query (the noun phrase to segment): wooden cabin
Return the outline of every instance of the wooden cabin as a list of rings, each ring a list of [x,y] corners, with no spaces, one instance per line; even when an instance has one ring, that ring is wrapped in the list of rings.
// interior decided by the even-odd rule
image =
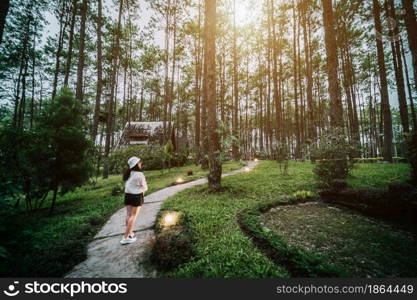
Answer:
[[[164,140],[164,127],[163,122],[128,122],[125,126],[117,143],[115,149],[126,147],[132,145],[162,145],[166,143]],[[167,131],[171,126],[171,134],[166,136],[169,136],[175,148],[176,143],[176,139],[175,132],[173,125],[169,126],[169,122],[166,122],[166,127]]]

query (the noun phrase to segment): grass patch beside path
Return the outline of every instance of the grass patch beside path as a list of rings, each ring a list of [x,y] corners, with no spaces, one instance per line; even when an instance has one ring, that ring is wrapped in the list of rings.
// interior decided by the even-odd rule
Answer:
[[[411,233],[399,230],[383,222],[365,217],[356,213],[315,202],[299,205],[277,206],[262,216],[265,226],[271,229],[283,238],[290,245],[325,256],[327,262],[331,263],[348,273],[348,277],[417,277],[417,245]]]
[[[282,196],[290,195],[299,190],[318,191],[312,171],[313,165],[309,163],[290,163],[289,176],[284,176],[280,174],[277,163],[273,161],[262,161],[253,171],[224,178],[221,183],[225,187],[222,192],[210,195],[204,185],[183,191],[168,199],[163,205],[163,209],[181,211],[185,213],[189,219],[190,229],[196,242],[195,247],[195,256],[193,260],[181,266],[174,271],[159,274],[164,277],[285,277],[290,275],[283,266],[278,266],[261,253],[247,236],[241,231],[237,222],[237,214],[244,209],[250,208],[259,203],[277,200]],[[385,165],[381,164],[360,164],[352,172],[353,176],[348,182],[354,187],[358,187],[365,182],[368,186],[377,187],[383,187],[390,183],[393,178],[400,177],[399,181],[405,181],[408,177],[409,172],[408,165],[398,164]]]
[[[410,168],[409,164],[401,163],[396,164],[356,164],[352,171],[351,177],[348,181],[351,186],[355,188],[384,188],[389,184],[396,181],[400,182],[404,182],[408,180],[410,172]]]
[[[0,214],[0,223],[3,224],[1,246],[5,247],[9,254],[6,259],[0,257],[0,277],[58,277],[63,275],[75,265],[85,259],[86,246],[112,213],[123,206],[123,183],[120,175],[114,175],[106,179],[99,179],[95,186],[85,185],[63,196],[58,198],[55,212],[52,216],[48,216],[48,209],[28,213],[23,210],[14,216],[10,216],[6,219]],[[207,176],[207,171],[203,170],[198,166],[188,164],[188,166],[166,170],[163,174],[159,171],[144,171],[149,187],[147,194],[169,186],[180,176],[188,181]],[[237,162],[228,162],[222,166],[225,173],[243,167]],[[113,190],[116,186],[119,191],[118,195],[112,195]],[[188,171],[193,171],[194,176],[186,176]]]

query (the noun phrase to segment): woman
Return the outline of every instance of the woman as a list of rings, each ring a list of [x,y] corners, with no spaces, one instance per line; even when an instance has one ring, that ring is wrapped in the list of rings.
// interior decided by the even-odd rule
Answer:
[[[127,209],[126,224],[126,230],[124,236],[120,242],[122,245],[134,243],[137,240],[134,236],[133,228],[136,221],[137,216],[144,201],[144,194],[148,189],[147,183],[144,175],[141,168],[142,164],[140,158],[136,157],[131,157],[128,161],[129,168],[127,169],[123,175],[123,179],[125,182],[125,204]]]

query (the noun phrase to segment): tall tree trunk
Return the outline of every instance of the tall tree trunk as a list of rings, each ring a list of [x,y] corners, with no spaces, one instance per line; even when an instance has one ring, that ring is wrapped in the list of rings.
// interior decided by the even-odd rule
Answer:
[[[208,154],[209,148],[207,121],[208,116],[207,113],[207,96],[208,98],[207,89],[208,72],[207,65],[207,46],[206,48],[207,34],[208,34],[206,25],[204,28],[204,42],[203,75],[203,81],[202,85],[203,95],[202,99],[201,122],[201,136],[202,140],[201,167],[206,170],[209,166],[209,163],[207,158]]]
[[[144,85],[142,85],[141,90],[141,96],[139,112],[139,121],[142,122],[143,120],[143,116],[144,100],[145,100],[144,97],[144,92],[145,88]]]
[[[270,0],[270,15],[272,30],[272,41],[273,63],[273,84],[274,90],[273,94],[276,111],[276,116],[275,137],[278,143],[281,141],[280,131],[282,126],[281,117],[281,104],[280,93],[278,83],[278,63],[277,59],[278,55],[276,35],[275,20],[274,12],[275,8],[274,5],[274,1]]]
[[[199,155],[200,142],[201,122],[201,118],[200,114],[201,108],[201,87],[200,83],[201,79],[201,0],[200,0],[198,8],[198,31],[196,43],[196,52],[195,57],[196,55],[195,65],[196,63],[195,70],[196,74],[195,75],[195,147]]]
[[[117,94],[116,89],[118,70],[118,63],[120,51],[121,22],[122,18],[123,10],[123,0],[120,0],[119,9],[118,22],[116,32],[114,39],[114,44],[112,56],[111,72],[110,85],[110,96],[108,99],[107,120],[106,129],[106,142],[104,152],[104,156],[107,161],[110,151],[113,138],[114,118],[115,100]],[[107,178],[109,174],[109,167],[107,162],[106,162],[103,173],[103,178]]]
[[[389,100],[388,87],[384,52],[383,43],[378,34],[382,32],[382,29],[380,13],[381,9],[378,0],[373,0],[374,19],[376,35],[377,56],[379,71],[380,82],[381,102],[381,114],[383,118],[384,144],[384,150],[383,156],[385,161],[392,162],[392,141],[393,137],[392,130],[392,119]]]
[[[314,115],[313,89],[313,81],[312,74],[311,57],[310,46],[309,33],[310,29],[307,25],[307,21],[310,17],[309,4],[309,0],[303,0],[302,5],[303,3],[302,18],[302,22],[304,42],[305,61],[307,84],[306,92],[307,94],[307,98],[308,116],[307,120],[308,134],[308,138],[312,140],[316,138],[315,130]]]
[[[297,31],[296,12],[296,3],[297,2],[293,1],[293,86],[294,90],[295,112],[295,132],[294,132],[296,139],[296,144],[294,154],[296,159],[299,159],[301,157],[301,153],[300,149],[301,145],[300,121],[299,115],[298,90],[298,70],[297,47],[297,41],[298,35]]]
[[[405,55],[405,52],[402,40],[401,38],[400,43],[402,55],[402,60],[404,64],[404,68],[406,77],[407,88],[410,101],[410,106],[412,115],[413,125],[413,129],[416,130],[417,130],[417,117],[415,109],[414,101],[413,97],[413,93],[409,76],[407,62]]]
[[[171,80],[170,81],[169,100],[168,105],[169,103],[169,112],[168,121],[169,119],[168,128],[168,136],[172,136],[172,113],[174,97],[174,82],[176,65],[176,61],[177,33],[177,16],[178,4],[179,6],[178,0],[174,0],[174,7],[173,34],[173,38],[172,59]]]
[[[334,26],[332,0],[322,0],[323,8],[323,21],[325,36],[325,45],[327,56],[327,71],[329,87],[330,103],[330,115],[331,125],[334,127],[343,127],[343,108],[341,100],[339,83],[338,76],[338,60],[337,53],[336,34]]]
[[[65,13],[66,9],[66,1],[62,0],[62,6],[59,18],[60,27],[58,39],[57,43],[56,59],[55,63],[54,76],[53,84],[52,99],[54,99],[56,95],[58,82],[58,76],[59,76],[62,51],[65,33],[67,23],[64,20]]]
[[[102,58],[103,60],[102,53],[102,25],[103,21],[102,10],[102,0],[97,0],[98,2],[97,30],[97,77],[96,96],[95,103],[94,116],[92,130],[92,137],[94,141],[96,137],[98,130],[98,126],[100,114],[100,108],[102,92],[103,82],[103,69]]]
[[[20,100],[21,80],[24,73],[26,57],[27,47],[28,49],[29,39],[28,31],[27,29],[26,34],[23,43],[23,48],[20,57],[19,68],[19,72],[17,80],[14,108],[13,122],[12,125],[16,129],[19,125],[19,109],[21,98]],[[29,21],[28,23],[28,29],[29,27]]]
[[[391,45],[393,66],[396,80],[396,86],[399,105],[401,124],[402,124],[403,132],[409,132],[409,126],[408,111],[406,97],[404,81],[402,63],[401,53],[399,39],[400,33],[397,25],[394,29],[389,28],[391,39]],[[397,19],[395,11],[394,0],[390,0],[385,2],[385,6],[387,17],[391,17],[394,21]]]
[[[415,13],[413,5],[414,0],[402,0],[403,5],[405,12],[405,22],[408,38],[409,47],[411,51],[414,71],[414,77],[416,87],[417,85],[417,22]]]
[[[85,45],[86,27],[86,23],[88,7],[88,0],[83,0],[81,8],[81,18],[80,33],[79,50],[78,59],[77,74],[76,95],[76,99],[83,103],[83,78],[84,74],[85,56]]]
[[[215,64],[216,50],[216,0],[205,0],[206,7],[205,8],[205,26],[207,29],[207,33],[205,36],[205,44],[207,59],[207,108],[208,119],[209,141],[209,176],[208,174],[209,189],[215,191],[219,190],[221,186],[221,179],[222,167],[220,161],[220,141],[218,132],[216,94],[216,62]]]
[[[163,120],[164,142],[165,143],[168,139],[167,127],[168,111],[169,96],[170,92],[169,73],[169,44],[170,28],[171,0],[166,0],[168,1],[166,9],[166,16],[165,39],[165,71],[164,94],[164,103]]]
[[[67,58],[65,74],[64,79],[64,86],[68,86],[69,82],[69,78],[71,67],[72,62],[74,34],[75,25],[77,10],[78,0],[72,0],[72,13],[71,20],[69,37],[68,48],[68,54]]]
[[[10,7],[10,0],[2,0],[0,3],[0,46],[2,43],[2,41],[4,30],[6,18]]]
[[[347,113],[348,117],[348,127],[351,139],[356,139],[356,137],[354,125],[355,121],[354,120],[354,115],[352,101],[352,91],[349,84],[349,79],[347,61],[345,51],[341,51],[341,61],[343,73],[343,85],[345,90],[346,96],[346,100],[348,109]]]
[[[234,140],[233,139],[232,149],[233,157],[236,161],[240,159],[240,154],[238,138],[239,134],[238,127],[239,122],[238,118],[239,104],[238,76],[238,72],[237,67],[238,69],[237,45],[237,37],[236,14],[236,0],[234,0],[233,3],[234,7],[233,24],[233,66],[233,94],[234,100],[233,106],[232,129]]]
[[[19,110],[18,127],[21,129],[23,129],[24,125],[25,114],[26,110],[26,91],[27,87],[26,85],[26,81],[28,70],[28,64],[29,59],[27,58],[26,57],[25,64],[25,65],[22,77],[22,93]]]
[[[32,75],[31,73],[32,80],[32,84],[31,89],[32,87],[31,96],[30,117],[30,127],[28,128],[32,129],[33,125],[35,109],[35,77],[36,57],[36,35],[35,33],[33,37],[32,54]],[[36,33],[36,28],[35,31]]]

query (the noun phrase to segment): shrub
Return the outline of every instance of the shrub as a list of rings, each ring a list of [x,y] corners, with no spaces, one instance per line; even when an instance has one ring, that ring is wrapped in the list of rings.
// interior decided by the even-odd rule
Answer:
[[[182,148],[184,149],[180,149],[173,153],[172,158],[172,165],[176,167],[178,167],[186,165],[188,162],[193,160],[193,156],[191,154],[189,149],[187,148]]]
[[[193,254],[192,245],[189,235],[180,227],[175,227],[166,229],[157,235],[152,249],[151,260],[156,266],[159,270],[163,270],[168,271],[174,269],[180,265],[189,261]]]
[[[357,163],[379,163],[384,161],[383,157],[376,157],[374,158],[354,158],[354,162]],[[393,162],[396,163],[408,163],[408,159],[403,157],[393,157]]]
[[[49,191],[53,191],[51,210],[53,210],[58,191],[63,194],[87,182],[93,171],[91,161],[92,144],[87,137],[88,133],[83,114],[83,108],[80,102],[75,99],[71,90],[67,88],[62,88],[54,100],[45,104],[40,116],[32,130],[22,130],[11,128],[4,128],[0,135],[0,180],[8,184],[3,184],[6,197],[17,198],[15,206],[19,206],[19,200],[24,194],[24,200],[28,209],[40,208]]]
[[[347,138],[343,133],[341,129],[331,129],[322,135],[319,141],[319,145],[315,151],[314,155],[317,160],[313,170],[320,186],[326,189],[332,189],[335,180],[345,180],[348,176],[350,171],[353,167],[354,162],[353,158],[355,151],[355,149],[351,143],[349,143]]]
[[[320,194],[321,198],[326,202],[332,203],[344,206],[362,213],[369,216],[379,218],[386,221],[393,221],[410,228],[415,231],[417,230],[417,206],[415,202],[417,198],[417,189],[413,186],[409,184],[397,183],[398,182],[389,184],[388,189],[377,189],[373,188],[363,189],[347,189],[343,191],[336,192],[332,191],[322,191]]]
[[[51,184],[50,188],[54,193],[51,206],[51,213],[53,209],[58,189],[61,194],[65,193],[87,182],[92,174],[92,143],[88,138],[88,129],[85,123],[84,109],[80,101],[76,100],[72,91],[68,88],[64,87],[59,92],[55,99],[47,105],[39,119],[36,129],[41,135],[50,155],[49,161],[44,163],[49,165],[49,172],[43,176],[50,176]]]
[[[176,213],[176,222],[171,226],[164,226],[163,218],[167,212],[160,212],[156,226],[156,235],[152,249],[150,260],[156,266],[158,270],[169,271],[174,269],[180,265],[189,261],[194,254],[193,245],[189,231],[187,229],[187,221],[183,213]]]
[[[293,195],[296,199],[310,199],[315,197],[315,193],[314,193],[310,191],[302,190],[298,190],[300,191],[296,191]]]
[[[143,163],[143,170],[160,170],[166,167],[166,155],[164,151],[164,147],[156,145],[135,145],[115,151],[109,157],[107,161],[110,173],[115,174],[121,174],[126,168],[128,159],[132,156],[136,156],[140,157]],[[181,166],[185,165],[188,161],[188,152],[185,150],[181,150],[174,153],[171,161],[173,166]]]
[[[122,194],[124,192],[124,188],[122,184],[118,183],[120,184],[117,184],[112,188],[111,193],[112,196],[116,196]]]
[[[282,175],[288,175],[288,164],[290,152],[288,148],[288,146],[280,144],[276,147],[274,155],[275,156],[275,160],[278,162],[280,171]]]
[[[254,157],[262,160],[267,160],[271,159],[271,155],[266,151],[264,150],[260,150],[262,151],[258,151],[254,152]]]

